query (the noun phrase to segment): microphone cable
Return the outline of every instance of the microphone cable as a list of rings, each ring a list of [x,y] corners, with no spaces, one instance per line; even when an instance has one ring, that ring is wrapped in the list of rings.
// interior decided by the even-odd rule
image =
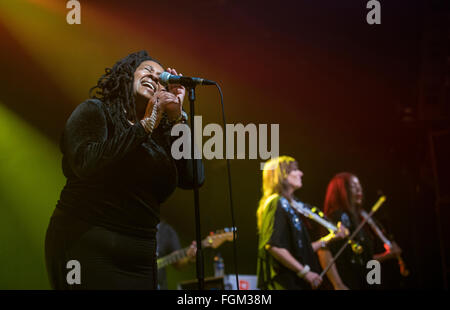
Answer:
[[[231,218],[232,222],[233,238],[233,256],[235,271],[236,283],[236,287],[239,291],[238,268],[237,258],[236,237],[236,233],[237,227],[235,224],[234,211],[232,193],[232,189],[231,168],[229,159],[225,154],[227,166],[228,184],[228,189],[230,204]],[[224,103],[222,90],[217,82],[214,82],[214,84],[217,88],[220,94],[221,99],[222,115],[223,127],[225,131],[225,144],[227,140],[226,120],[225,115]]]

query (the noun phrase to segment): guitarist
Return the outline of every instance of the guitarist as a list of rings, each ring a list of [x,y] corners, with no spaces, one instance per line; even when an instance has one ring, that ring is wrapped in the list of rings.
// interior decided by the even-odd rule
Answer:
[[[157,254],[158,258],[163,257],[176,251],[181,249],[181,246],[178,235],[173,227],[163,220],[158,224],[158,229],[156,237],[157,239]],[[176,269],[181,269],[186,266],[190,263],[195,262],[196,258],[196,243],[197,242],[193,241],[190,246],[187,252],[187,256],[173,264]],[[168,288],[167,277],[166,272],[166,268],[158,269],[158,289],[163,290],[167,290]]]

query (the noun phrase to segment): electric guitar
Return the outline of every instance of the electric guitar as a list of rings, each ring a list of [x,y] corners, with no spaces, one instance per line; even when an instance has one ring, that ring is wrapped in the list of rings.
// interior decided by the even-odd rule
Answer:
[[[236,231],[236,228],[226,228],[215,233],[212,233],[204,239],[202,241],[202,248],[217,248],[221,245],[226,241],[233,241],[233,232]],[[163,257],[157,259],[157,264],[158,270],[164,268],[169,265],[173,264],[181,260],[186,257],[187,257],[187,253],[190,247],[185,247],[185,248],[175,251],[170,254]]]

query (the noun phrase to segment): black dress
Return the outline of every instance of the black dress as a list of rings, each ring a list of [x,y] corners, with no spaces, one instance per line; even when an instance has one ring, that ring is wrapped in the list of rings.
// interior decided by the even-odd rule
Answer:
[[[268,245],[286,249],[291,253],[291,255],[303,265],[309,265],[312,272],[320,273],[320,268],[317,257],[312,248],[310,238],[306,227],[299,213],[292,208],[286,198],[278,196],[271,201],[264,212],[262,226],[259,236],[258,259],[257,275],[258,277],[258,287],[261,289],[281,289],[296,290],[311,289],[310,284],[305,280],[300,278],[292,271],[277,261],[266,249]]]
[[[156,226],[159,221],[159,207],[177,187],[190,188],[192,181],[192,160],[174,160],[169,152],[172,140],[168,124],[161,122],[160,126],[149,136],[139,122],[121,131],[117,130],[109,120],[108,113],[102,101],[91,99],[84,102],[77,107],[67,121],[60,145],[63,156],[62,168],[67,180],[49,224],[46,237],[45,249],[47,270],[52,287],[58,289],[156,289]],[[68,270],[65,266],[70,259],[79,261],[81,268],[81,284],[67,284],[66,277]],[[204,181],[203,165],[198,160],[199,174],[199,184]]]

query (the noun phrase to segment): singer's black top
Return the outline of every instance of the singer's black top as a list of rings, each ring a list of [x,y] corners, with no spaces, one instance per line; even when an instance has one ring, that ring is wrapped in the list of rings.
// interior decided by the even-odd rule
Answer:
[[[100,226],[116,232],[147,238],[155,238],[156,226],[159,221],[159,207],[177,187],[191,188],[193,179],[192,160],[174,160],[171,155],[170,145],[176,138],[170,137],[170,127],[162,122],[149,136],[139,122],[119,132],[107,119],[107,111],[100,100],[89,99],[78,106],[67,121],[60,145],[63,156],[62,168],[67,181],[61,193],[57,206],[58,211],[96,226]],[[198,160],[199,185],[203,183],[204,175],[202,162]]]
[[[278,196],[271,201],[264,212],[261,230],[259,233],[258,262],[257,271],[259,289],[311,289],[310,284],[305,280],[300,278],[292,271],[277,261],[267,250],[267,246],[273,246],[285,249],[289,251],[291,255],[303,265],[309,265],[312,272],[320,273],[320,267],[316,255],[313,250],[308,232],[300,214],[292,208],[286,198]]]

